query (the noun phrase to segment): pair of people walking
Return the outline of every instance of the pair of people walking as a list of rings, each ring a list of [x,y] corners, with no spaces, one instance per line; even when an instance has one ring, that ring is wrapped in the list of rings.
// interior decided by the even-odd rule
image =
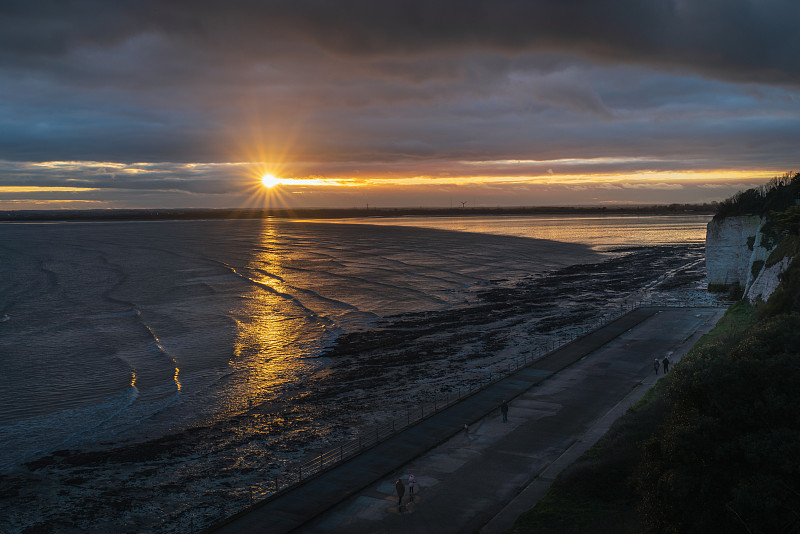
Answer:
[[[398,507],[402,509],[402,501],[405,494],[406,489],[406,485],[404,484],[402,479],[397,479],[395,483],[395,487],[398,497]],[[409,475],[408,481],[409,499],[410,503],[414,501],[416,482],[414,475]]]
[[[653,364],[656,375],[658,374],[659,368],[663,366],[663,371],[665,375],[668,372],[670,363],[669,359],[665,356],[660,362],[656,357]]]

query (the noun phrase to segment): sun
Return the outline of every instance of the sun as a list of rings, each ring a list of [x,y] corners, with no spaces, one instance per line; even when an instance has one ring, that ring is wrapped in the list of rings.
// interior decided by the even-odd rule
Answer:
[[[281,183],[280,179],[271,174],[263,174],[261,181],[262,185],[268,188],[271,188]]]

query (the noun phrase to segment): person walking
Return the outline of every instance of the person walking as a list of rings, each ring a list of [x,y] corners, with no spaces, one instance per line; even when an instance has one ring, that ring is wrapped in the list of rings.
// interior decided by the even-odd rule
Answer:
[[[409,498],[410,502],[413,502],[414,498],[414,492],[416,484],[415,478],[413,474],[409,475],[408,482]]]
[[[655,372],[656,375],[658,375],[660,364],[659,360],[657,359],[658,358],[654,359],[653,365]]]
[[[401,479],[397,479],[395,486],[396,491],[398,495],[398,507],[402,509],[402,500],[405,493],[405,486]]]
[[[669,369],[670,362],[668,358],[668,357],[665,356],[662,361],[663,371],[666,375]]]
[[[501,403],[500,409],[502,416],[502,420],[504,423],[507,422],[508,408],[509,410],[508,405],[506,401],[504,399]]]

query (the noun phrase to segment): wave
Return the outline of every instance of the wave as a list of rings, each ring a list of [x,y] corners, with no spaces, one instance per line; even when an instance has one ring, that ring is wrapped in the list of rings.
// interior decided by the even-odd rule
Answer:
[[[234,274],[244,280],[288,301],[290,301],[308,314],[309,317],[320,319],[328,324],[333,322],[327,317],[321,316],[314,310],[308,307],[296,296],[278,290],[266,283],[254,279],[240,272],[234,267],[224,262],[220,261],[218,263],[228,269]]]
[[[139,310],[135,309],[125,311],[104,313],[92,315],[88,316],[89,319],[111,319],[125,317],[138,317],[142,314]]]

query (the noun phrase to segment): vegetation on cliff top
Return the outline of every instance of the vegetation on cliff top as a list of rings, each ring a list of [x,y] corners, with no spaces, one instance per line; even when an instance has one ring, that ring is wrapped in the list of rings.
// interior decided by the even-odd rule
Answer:
[[[720,220],[728,217],[746,215],[767,215],[773,212],[781,212],[794,205],[796,200],[800,197],[800,173],[787,173],[782,176],[774,178],[762,186],[738,192],[718,205],[714,220]]]
[[[766,303],[752,305],[745,301],[733,305],[711,333],[703,337],[658,385],[577,462],[564,472],[536,507],[520,517],[512,532],[516,534],[580,532],[648,532],[671,533],[740,532],[745,533],[800,532],[800,375],[800,208],[792,207],[800,189],[800,173],[760,195],[765,203],[757,213],[770,213],[786,253],[791,253],[789,266],[782,276],[780,285]],[[750,201],[748,195],[740,195],[726,206],[737,205],[742,208]],[[795,191],[790,203],[785,191]]]

